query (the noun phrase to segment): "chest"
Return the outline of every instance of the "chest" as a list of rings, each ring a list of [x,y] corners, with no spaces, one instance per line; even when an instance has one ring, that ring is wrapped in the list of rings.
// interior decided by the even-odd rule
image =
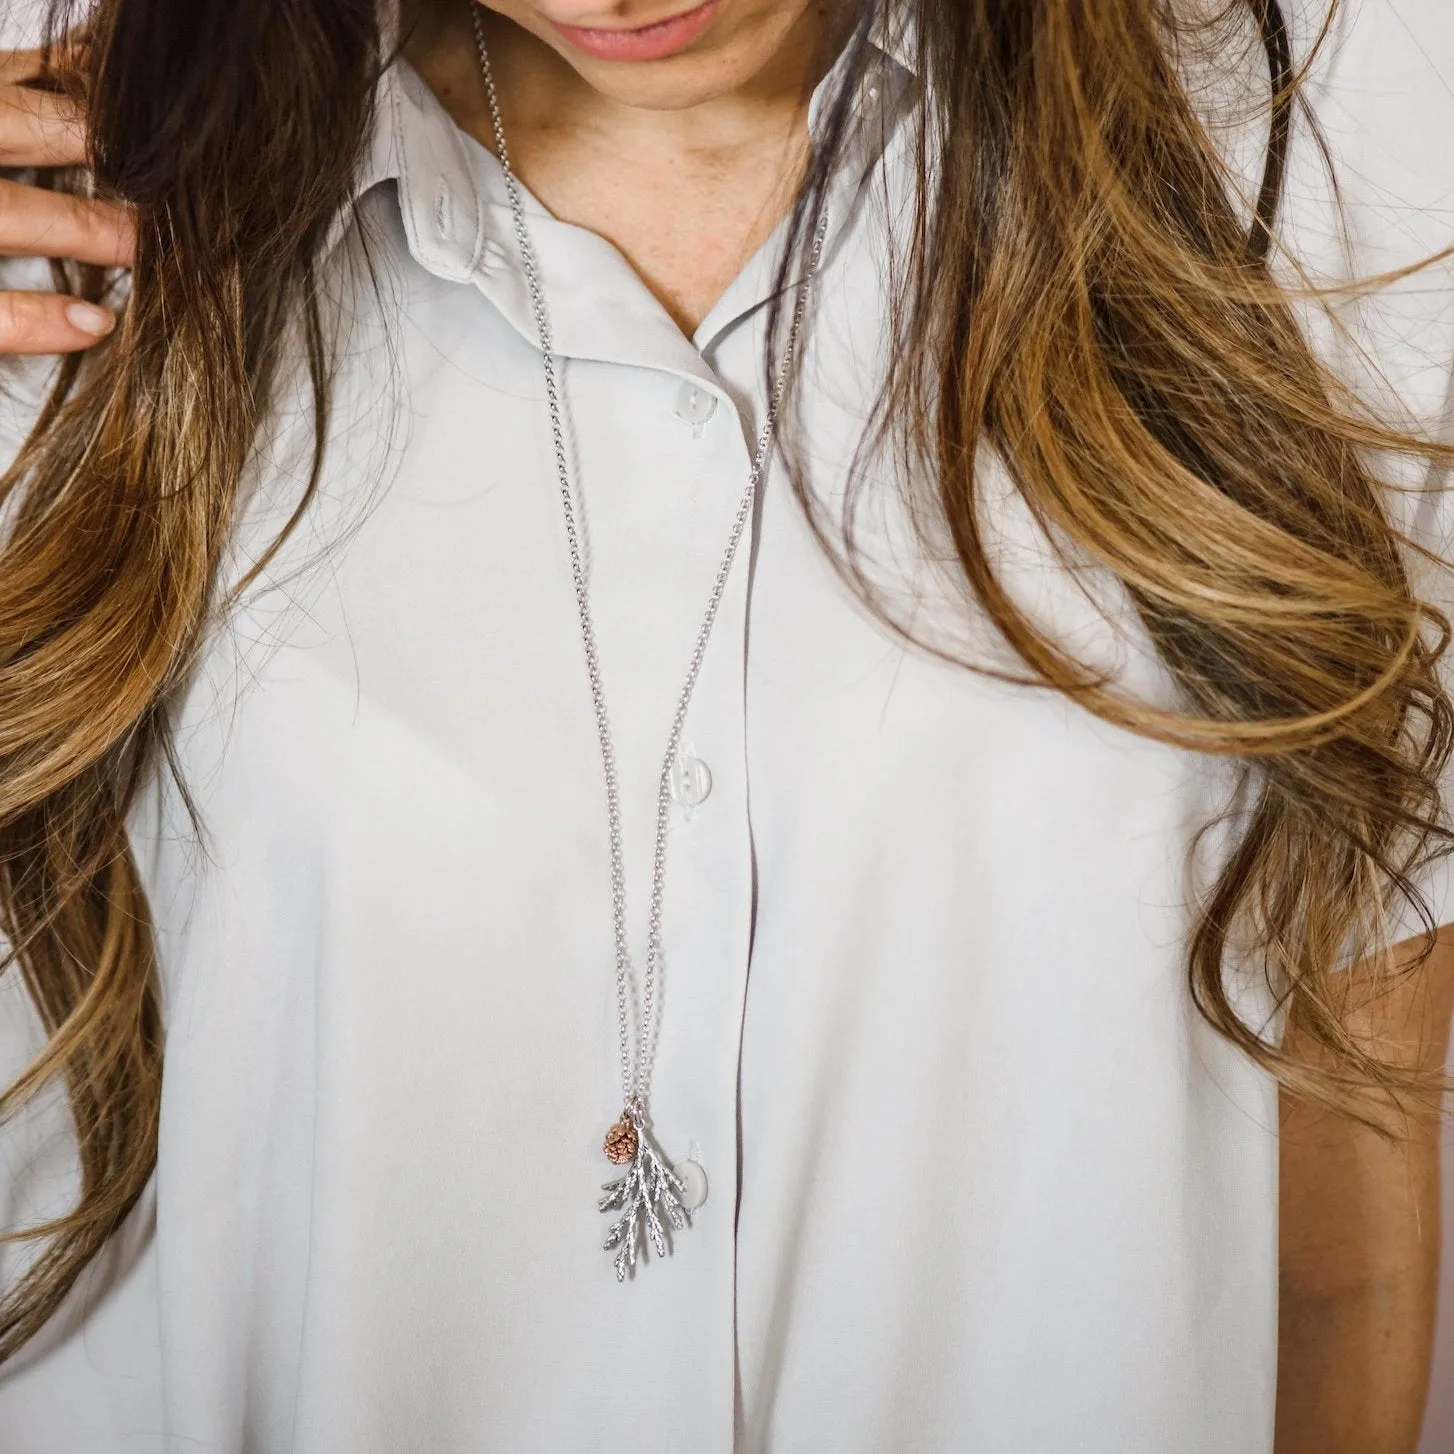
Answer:
[[[684,750],[704,767],[713,804],[677,803],[682,845],[721,830],[739,841],[776,822],[787,845],[805,822],[840,822],[839,847],[868,855],[927,807],[916,854],[972,837],[1005,845],[1010,828],[1082,843],[1123,803],[1173,791],[1176,819],[1203,801],[1195,770],[1174,755],[1106,731],[1047,692],[1010,688],[908,641],[899,629],[974,663],[1008,666],[992,631],[965,600],[952,571],[931,566],[905,517],[900,489],[858,453],[875,397],[872,252],[848,250],[825,280],[803,378],[812,381],[767,472],[727,578],[686,723]],[[462,288],[406,266],[392,336],[358,352],[339,413],[355,423],[335,450],[320,507],[303,544],[311,563],[284,563],[272,621],[254,635],[288,645],[282,661],[325,675],[371,714],[392,722],[486,787],[508,786],[512,809],[559,834],[561,849],[590,864],[603,852],[601,773],[539,355],[529,336],[528,302],[508,287]],[[750,306],[692,344],[651,312],[630,312],[645,290],[623,272],[615,289],[555,294],[560,381],[572,497],[619,766],[627,839],[647,845],[663,746],[747,482],[763,411],[761,320]],[[1012,494],[987,505],[1003,534],[1022,533],[1012,573],[1049,627],[1077,631],[1080,646],[1156,687],[1155,673],[1128,648],[1127,621],[1101,619],[1017,519]],[[856,542],[880,595],[868,605],[845,582],[803,514],[794,483],[819,502],[830,533],[853,493]],[[542,228],[543,265],[564,279],[570,259],[556,250],[579,229]],[[971,805],[1001,805],[981,819]]]
[[[697,151],[686,149],[660,155],[653,147],[623,161],[607,136],[559,139],[549,132],[521,134],[517,141],[523,174],[554,215],[609,239],[688,336],[692,334],[787,212],[806,157],[806,138],[795,131],[736,146]]]

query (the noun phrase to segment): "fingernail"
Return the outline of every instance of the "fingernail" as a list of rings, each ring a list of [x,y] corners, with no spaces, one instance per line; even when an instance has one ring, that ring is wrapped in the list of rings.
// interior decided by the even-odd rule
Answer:
[[[80,331],[96,337],[104,336],[112,330],[115,324],[115,315],[105,308],[82,302],[76,302],[67,306],[65,312],[70,323]]]

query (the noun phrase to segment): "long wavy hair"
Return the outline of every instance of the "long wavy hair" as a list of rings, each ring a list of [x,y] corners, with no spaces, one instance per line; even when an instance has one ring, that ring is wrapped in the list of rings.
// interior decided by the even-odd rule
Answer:
[[[1314,355],[1269,262],[1299,84],[1279,0],[1227,0],[1214,24],[1249,23],[1266,58],[1269,146],[1251,225],[1174,63],[1188,23],[1169,0],[843,0],[858,7],[836,102],[791,220],[789,255],[804,248],[884,11],[912,16],[925,95],[918,147],[918,202],[891,308],[900,337],[880,407],[933,489],[936,528],[950,533],[970,595],[1019,658],[1020,674],[1123,729],[1244,762],[1252,803],[1186,946],[1191,993],[1207,1020],[1293,1089],[1358,1113],[1360,1092],[1427,1089],[1348,1032],[1336,966],[1377,942],[1384,911],[1427,859],[1449,847],[1437,791],[1454,717],[1436,671],[1449,628],[1411,587],[1409,555],[1369,461],[1385,450],[1440,458],[1437,448],[1372,420]],[[317,275],[326,231],[348,199],[365,144],[385,45],[378,0],[49,0],[52,43],[84,27],[84,45],[57,48],[53,80],[87,101],[94,182],[137,208],[139,245],[118,331],[83,359],[67,362],[0,492],[0,926],[49,1040],[0,1105],[12,1114],[57,1076],[69,1094],[81,1174],[74,1211],[23,1233],[41,1249],[0,1305],[0,1359],[34,1335],[140,1196],[155,1164],[163,1053],[153,934],[126,823],[141,787],[169,764],[168,714],[220,609],[218,579],[254,437],[267,416],[285,336],[300,327],[314,396],[316,482],[328,421],[330,363]],[[1176,709],[1130,698],[1029,620],[995,571],[974,478],[992,451],[1045,531],[1118,576],[1180,693]],[[1243,1021],[1226,986],[1229,959],[1251,947],[1320,1056],[1292,1056],[1267,1026]],[[99,297],[114,279],[72,269],[68,285]],[[854,577],[852,541],[824,541]]]

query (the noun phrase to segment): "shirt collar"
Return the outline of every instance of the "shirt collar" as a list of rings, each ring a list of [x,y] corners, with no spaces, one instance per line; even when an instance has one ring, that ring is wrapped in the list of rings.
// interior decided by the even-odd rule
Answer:
[[[353,205],[344,209],[330,240],[330,246],[348,233],[357,203],[374,189],[394,182],[409,252],[423,268],[444,280],[478,285],[527,341],[537,342],[536,328],[514,238],[502,171],[495,156],[460,130],[419,75],[400,57],[385,70],[378,85],[372,134],[353,189]],[[556,220],[526,191],[524,199],[543,275],[549,280],[555,348],[562,355],[670,368],[711,380],[697,350],[645,290],[620,254],[599,236]],[[913,40],[903,23],[880,22],[870,42],[873,53],[857,99],[858,124],[848,146],[839,192],[855,192],[864,173],[880,157],[914,87]],[[758,260],[711,314],[696,338],[716,334],[766,299],[775,270]],[[841,79],[842,60],[816,88],[809,110],[810,132],[821,126],[821,107]]]
[[[881,7],[874,24],[872,43],[881,56],[908,77],[918,77],[918,33],[914,18],[906,5],[895,5],[886,8]]]

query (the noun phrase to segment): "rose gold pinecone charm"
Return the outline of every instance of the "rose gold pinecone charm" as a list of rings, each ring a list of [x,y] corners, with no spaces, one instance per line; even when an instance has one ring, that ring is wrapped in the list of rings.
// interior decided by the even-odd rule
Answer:
[[[639,1148],[639,1137],[637,1129],[629,1117],[624,1116],[610,1127],[605,1137],[604,1146],[605,1155],[612,1164],[623,1165],[629,1163],[634,1159]]]

